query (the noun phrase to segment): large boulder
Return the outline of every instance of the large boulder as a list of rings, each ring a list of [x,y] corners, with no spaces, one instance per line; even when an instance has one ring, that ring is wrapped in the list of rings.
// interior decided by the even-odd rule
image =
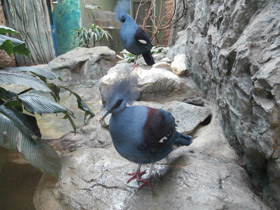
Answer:
[[[138,88],[140,89],[140,93],[139,100],[147,100],[154,101],[168,98],[171,100],[181,95],[188,98],[191,97],[198,97],[196,87],[191,79],[187,77],[180,77],[165,68],[158,67],[152,68],[147,68],[143,66],[139,66],[133,69],[131,64],[123,64],[123,63],[115,66],[109,70],[107,75],[103,77],[100,81],[100,90],[103,102],[104,100],[104,89],[109,86],[123,74],[135,74],[138,79]]]
[[[59,56],[48,63],[48,68],[58,75],[62,80],[62,85],[69,85],[90,84],[95,81],[106,75],[109,69],[116,64],[116,55],[114,51],[109,49],[108,47],[102,46],[103,47],[85,48],[79,47],[72,50],[64,54]],[[57,82],[60,83],[59,79]]]
[[[76,133],[70,132],[62,136],[61,138],[52,140],[50,142],[57,150],[63,153],[66,153],[88,148],[108,148],[112,143],[110,135],[108,131],[109,126],[109,122],[110,116],[105,119],[105,123],[101,124],[99,120],[106,110],[97,113],[96,115],[87,125],[81,126],[77,129]],[[173,101],[165,103],[147,102],[135,102],[134,105],[142,105],[165,110],[169,112],[174,116],[176,123],[177,127],[177,131],[186,134],[190,134],[204,122],[211,114],[211,108],[192,105],[184,102]]]
[[[36,114],[37,121],[39,125],[43,138],[48,139],[57,139],[70,132],[73,132],[73,128],[69,120],[64,118],[64,114],[59,113],[57,114],[48,114],[42,115]],[[68,87],[73,91],[76,92],[94,113],[98,113],[102,107],[101,98],[97,84],[90,84],[86,85],[80,85]],[[75,118],[74,121],[77,127],[84,125],[84,112],[79,109],[77,105],[77,100],[75,96],[67,91],[61,90],[60,95],[60,99],[59,104],[70,109],[74,114]],[[49,98],[52,100],[51,94],[45,94],[44,96]]]
[[[280,145],[280,107],[279,103],[280,85],[279,75],[280,69],[280,50],[279,46],[280,40],[279,32],[280,28],[280,2],[275,0],[269,1],[261,0],[245,1],[241,0],[233,1],[205,1],[185,0],[188,5],[186,16],[186,29],[176,43],[168,52],[168,56],[172,59],[178,54],[185,54],[189,63],[189,69],[192,78],[198,87],[202,96],[210,100],[219,107],[221,123],[229,141],[242,156],[256,188],[264,194],[264,198],[273,206],[280,208],[280,175],[279,171]]]
[[[128,185],[126,181],[128,178],[127,173],[136,170],[136,165],[124,159],[116,152],[114,148],[108,149],[99,148],[89,149],[83,149],[63,156],[63,167],[61,173],[61,177],[58,183],[50,177],[44,175],[38,187],[34,197],[34,201],[36,209],[45,210],[50,209],[50,207],[61,210],[65,209],[69,210],[84,209],[136,209],[188,209],[192,210],[201,209],[240,209],[269,210],[270,208],[265,205],[258,196],[252,192],[248,177],[244,169],[240,166],[238,157],[226,141],[216,117],[215,116],[213,121],[207,126],[199,130],[193,144],[188,147],[182,147],[176,150],[170,155],[168,160],[163,160],[157,163],[151,178],[152,192],[146,186],[140,191],[136,191],[138,186],[136,181],[131,181]]]
[[[136,102],[135,105],[143,105],[148,106],[153,108],[162,109],[167,111],[171,113],[175,119],[176,127],[177,125],[176,130],[181,133],[185,134],[189,134],[193,132],[199,125],[203,124],[203,123],[206,119],[211,118],[211,109],[208,107],[197,106],[183,102],[177,101],[172,101],[170,102],[165,103],[145,102]]]
[[[112,143],[110,135],[106,126],[105,129],[99,122],[99,120],[104,112],[98,112],[92,120],[90,120],[88,124],[80,126],[76,131],[76,133],[72,132],[67,133],[60,138],[59,139],[55,139],[50,141],[50,144],[54,146],[56,150],[60,151],[62,153],[67,153],[83,149],[92,148],[108,148]]]

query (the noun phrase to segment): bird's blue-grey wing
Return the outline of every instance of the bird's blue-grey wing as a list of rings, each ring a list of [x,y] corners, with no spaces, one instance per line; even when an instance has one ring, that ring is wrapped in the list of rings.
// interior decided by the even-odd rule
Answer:
[[[163,110],[148,108],[147,117],[147,119],[143,128],[143,141],[142,146],[146,148],[151,150],[151,152],[154,152],[161,149],[166,147],[167,148],[172,147],[174,139],[173,137],[175,130],[175,121],[173,117],[170,113]]]

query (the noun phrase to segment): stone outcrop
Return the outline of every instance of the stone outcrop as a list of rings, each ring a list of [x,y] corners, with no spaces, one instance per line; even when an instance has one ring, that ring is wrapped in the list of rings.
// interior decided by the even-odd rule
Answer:
[[[112,143],[110,135],[108,131],[109,123],[109,117],[105,118],[105,124],[100,124],[99,120],[105,112],[101,110],[88,124],[77,129],[77,133],[70,132],[64,135],[60,139],[51,140],[50,142],[55,148],[57,150],[64,154],[75,151],[88,148],[106,148],[111,147]],[[184,102],[174,101],[165,103],[147,102],[142,101],[140,102],[135,102],[134,105],[141,105],[148,106],[154,108],[166,110],[172,114],[176,120],[177,130],[178,131],[184,134],[190,134],[202,124],[211,116],[211,112],[210,108],[192,105]]]
[[[170,71],[165,68],[159,67],[149,68],[140,66],[132,70],[131,64],[119,64],[109,70],[107,75],[103,77],[100,81],[100,87],[102,99],[104,102],[103,90],[108,86],[115,80],[119,78],[120,74],[127,74],[131,72],[137,76],[138,80],[138,85],[140,92],[139,100],[153,100],[151,101],[160,100],[168,97],[175,96],[184,95],[184,97],[197,97],[196,87],[191,79],[186,77],[180,77],[174,74]]]
[[[116,64],[116,56],[115,52],[106,47],[102,47],[86,48],[79,47],[72,50],[64,54],[59,56],[48,63],[48,68],[58,75],[62,80],[62,85],[67,85],[90,84],[98,80],[104,76],[110,68]]]
[[[104,112],[100,112],[85,126],[79,128],[76,135],[69,133],[58,140],[50,142],[62,153],[62,167],[61,176],[58,181],[46,175],[42,177],[34,197],[35,208],[42,210],[52,208],[60,210],[83,209],[191,209],[258,209],[271,210],[268,206],[262,202],[261,198],[252,191],[250,180],[239,158],[224,136],[215,109],[207,102],[199,98],[195,87],[190,79],[186,77],[180,77],[164,67],[145,67],[141,66],[132,70],[130,64],[119,64],[110,70],[100,81],[101,96],[105,87],[109,86],[124,73],[130,73],[138,75],[140,94],[139,101],[134,103],[167,110],[171,112],[176,121],[178,131],[193,135],[194,143],[188,147],[182,147],[172,152],[168,159],[156,163],[151,181],[153,192],[145,187],[140,191],[136,191],[138,185],[136,181],[125,184],[128,178],[126,174],[135,170],[136,164],[130,162],[121,157],[115,150],[111,142],[108,130],[99,124],[100,117]],[[106,119],[106,125],[109,120],[109,115]]]
[[[247,174],[243,168],[239,165],[239,158],[227,142],[223,134],[216,117],[213,117],[211,123],[199,130],[194,136],[194,143],[188,147],[182,147],[172,152],[168,160],[164,160],[157,163],[154,170],[151,181],[153,192],[145,187],[140,191],[136,191],[138,185],[135,180],[126,185],[127,173],[135,170],[136,164],[130,162],[121,157],[114,148],[108,149],[99,148],[83,149],[64,155],[62,161],[63,161],[60,181],[58,182],[52,178],[44,175],[41,180],[34,197],[34,201],[36,209],[45,210],[52,208],[61,210],[92,209],[161,209],[165,210],[170,209],[188,209],[192,210],[201,209],[240,209],[269,210],[270,208],[265,205],[258,196],[253,193],[250,188],[250,182]]]
[[[174,73],[178,75],[183,75],[188,74],[188,69],[187,64],[188,64],[186,55],[184,54],[179,54],[174,57],[174,61],[171,64],[171,68],[173,72]]]
[[[280,163],[279,159],[280,151],[280,107],[279,103],[280,85],[280,38],[279,34],[280,26],[280,2],[275,0],[270,1],[260,0],[245,1],[241,0],[233,1],[203,1],[185,0],[188,6],[185,19],[186,28],[168,54],[172,60],[179,53],[185,54],[190,64],[189,68],[192,78],[198,87],[202,96],[213,101],[219,108],[220,118],[226,136],[231,144],[242,156],[255,187],[262,193],[264,198],[275,208],[280,208]]]

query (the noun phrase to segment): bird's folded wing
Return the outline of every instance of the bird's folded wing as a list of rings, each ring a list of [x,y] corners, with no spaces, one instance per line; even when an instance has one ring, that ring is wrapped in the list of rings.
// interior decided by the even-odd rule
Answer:
[[[150,44],[150,40],[148,36],[145,32],[146,31],[142,30],[140,27],[136,30],[135,35],[135,39],[139,45],[140,44],[142,46],[147,46],[147,48]]]
[[[169,113],[163,110],[148,108],[147,119],[143,129],[144,138],[143,141],[143,146],[147,148],[152,148],[156,149],[157,148],[168,147],[169,144],[172,145],[171,140],[172,135],[175,131],[175,122],[173,116]]]

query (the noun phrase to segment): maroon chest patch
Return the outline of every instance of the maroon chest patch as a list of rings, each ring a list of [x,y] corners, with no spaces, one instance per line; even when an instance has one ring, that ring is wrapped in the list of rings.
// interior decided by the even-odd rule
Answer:
[[[161,147],[165,145],[168,141],[168,138],[165,136],[169,136],[172,131],[168,122],[168,121],[165,116],[161,111],[161,110],[148,107],[147,118],[146,122],[143,129],[144,139],[144,146],[149,147]]]

